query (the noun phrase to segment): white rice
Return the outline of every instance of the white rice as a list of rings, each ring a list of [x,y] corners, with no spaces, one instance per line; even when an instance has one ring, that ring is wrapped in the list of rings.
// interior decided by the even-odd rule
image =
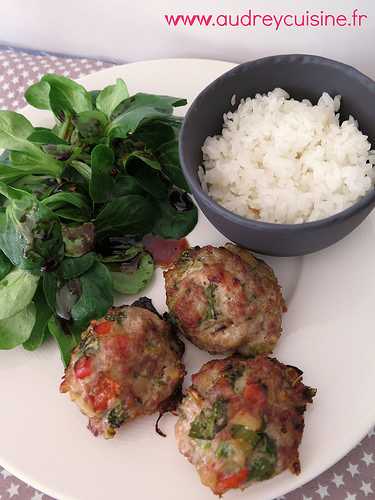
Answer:
[[[225,114],[222,134],[207,138],[203,146],[203,168],[199,166],[199,175],[203,189],[216,201],[229,210],[247,218],[279,223],[298,223],[320,219],[339,212],[353,204],[373,187],[375,179],[375,151],[371,151],[371,145],[353,117],[341,124],[339,119],[340,95],[333,99],[325,92],[315,106],[309,100],[295,101],[282,89],[277,88],[266,95],[257,94],[254,98],[242,99],[236,111]]]

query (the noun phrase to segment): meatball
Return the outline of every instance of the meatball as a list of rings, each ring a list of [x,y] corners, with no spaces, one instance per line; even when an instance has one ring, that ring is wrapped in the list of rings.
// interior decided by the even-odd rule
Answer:
[[[175,265],[164,273],[167,303],[172,319],[184,335],[200,348],[212,353],[228,353],[238,352],[246,356],[272,352],[281,332],[282,313],[286,310],[280,287],[272,270],[267,264],[256,258],[248,251],[228,243],[225,248],[208,246],[202,248],[196,247],[183,252]]]
[[[176,425],[176,436],[180,452],[196,467],[203,484],[211,488],[214,493],[220,495],[233,488],[243,488],[254,482],[266,480],[287,469],[297,475],[300,471],[300,466],[298,450],[304,427],[304,414],[307,403],[311,403],[317,390],[302,385],[302,371],[294,367],[283,364],[274,359],[261,355],[252,359],[246,359],[234,356],[224,359],[211,361],[204,365],[200,371],[192,377],[193,384],[189,389],[179,409],[179,418]]]
[[[122,424],[141,415],[151,414],[161,408],[181,387],[185,371],[181,359],[183,351],[171,332],[170,325],[156,314],[142,307],[125,306],[110,309],[104,318],[93,321],[82,335],[80,344],[73,352],[60,388],[61,392],[67,392],[83,413],[89,417],[89,429],[96,435],[102,435],[106,438],[112,438]]]

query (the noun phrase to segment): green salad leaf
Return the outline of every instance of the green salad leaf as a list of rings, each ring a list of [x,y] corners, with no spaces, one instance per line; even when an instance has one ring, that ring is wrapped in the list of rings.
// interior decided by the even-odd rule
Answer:
[[[116,292],[127,295],[137,294],[149,284],[154,274],[154,263],[152,258],[147,252],[142,252],[135,256],[130,262],[126,262],[119,264],[112,264],[106,265],[110,268],[113,284],[113,288]]]
[[[57,343],[59,348],[61,357],[64,367],[67,367],[69,363],[71,357],[71,353],[78,344],[78,342],[75,336],[65,332],[61,325],[60,320],[53,316],[49,320],[47,324],[49,332],[53,336]]]
[[[38,272],[55,265],[63,259],[64,250],[61,229],[58,219],[48,208],[38,201],[35,197],[24,191],[12,188],[0,182],[0,193],[8,199],[8,203],[5,214],[0,213],[0,248],[14,265],[30,271]]]
[[[189,209],[181,211],[178,210],[167,201],[161,201],[159,205],[160,216],[156,220],[153,229],[153,233],[168,239],[179,239],[190,232],[191,232],[197,223],[198,219],[198,213],[197,209],[194,205]]]
[[[127,234],[133,236],[142,236],[150,231],[153,227],[156,214],[154,205],[151,200],[143,196],[131,195],[122,196],[110,201],[99,213],[95,221],[96,231],[97,238],[119,234]]]
[[[113,112],[123,101],[129,97],[128,89],[125,83],[122,79],[117,79],[116,84],[105,87],[102,91],[100,91],[96,99],[96,107],[106,115],[109,119]]]
[[[26,350],[33,351],[40,347],[49,334],[48,326],[48,322],[52,314],[50,309],[45,299],[43,291],[43,288],[40,284],[33,301],[35,308],[35,312],[36,314],[34,326],[28,339],[23,342],[23,346]]]
[[[175,107],[186,105],[186,100],[177,97],[142,93],[130,95],[124,81],[120,79],[101,90],[88,91],[80,84],[61,75],[47,74],[26,90],[25,99],[34,107],[52,112],[55,123],[50,127],[35,127],[22,114],[11,111],[0,111],[0,148],[6,149],[0,156],[0,348],[8,349],[21,344],[30,351],[40,348],[46,338],[52,336],[59,346],[63,363],[67,364],[83,330],[91,320],[102,317],[113,304],[115,293],[130,295],[140,293],[152,280],[155,266],[152,256],[146,252],[142,240],[148,232],[175,239],[186,236],[197,222],[197,209],[187,195],[188,187],[182,173],[178,155],[178,138],[183,118],[174,116]]]
[[[66,112],[79,113],[92,110],[92,100],[90,95],[84,87],[70,79],[60,75],[52,74],[47,74],[42,77],[41,82],[46,83],[50,86],[49,95],[49,99],[50,107],[57,116],[59,116],[61,111],[64,113]]]
[[[0,282],[0,320],[14,315],[26,307],[32,300],[37,288],[39,280],[39,277],[29,272],[22,269],[14,269],[7,274]]]
[[[113,174],[114,163],[115,161],[114,154],[111,148],[103,144],[97,144],[91,152],[91,175],[89,187],[92,200],[96,203],[103,203],[111,199],[115,183],[115,180]]]
[[[112,280],[110,273],[105,265],[97,261],[88,271],[79,277],[82,292],[80,297],[71,310],[73,320],[79,324],[82,328],[86,327],[90,320],[102,317],[113,304]]]
[[[41,81],[32,85],[26,90],[25,94],[25,98],[28,103],[38,109],[49,110],[50,108],[49,96],[50,86],[46,81]]]
[[[31,334],[36,321],[36,309],[34,303],[30,303],[27,307],[23,309],[14,315],[1,320],[0,321],[0,349],[11,349],[27,341]]]
[[[13,267],[12,264],[2,251],[0,251],[0,280],[4,280],[2,279],[6,277]],[[0,281],[0,285],[1,287],[1,283]]]

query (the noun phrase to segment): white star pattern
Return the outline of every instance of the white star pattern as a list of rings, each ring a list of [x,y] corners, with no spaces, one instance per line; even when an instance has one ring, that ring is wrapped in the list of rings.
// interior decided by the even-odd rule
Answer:
[[[14,496],[19,495],[19,484],[15,484],[12,482],[10,486],[6,491],[8,492],[10,498],[12,498]]]
[[[357,496],[356,494],[352,494],[348,492],[347,491],[347,495],[344,500],[356,500]]]
[[[374,464],[375,463],[373,457],[373,453],[369,454],[368,455],[365,451],[361,460],[366,464],[367,468],[370,464]]]
[[[344,475],[338,475],[335,473],[334,473],[332,481],[336,486],[338,488],[344,485],[343,476]]]
[[[347,469],[346,469],[351,475],[353,477],[357,474],[359,474],[358,467],[358,465],[356,464],[353,465],[353,464],[349,462],[349,465]]]
[[[35,491],[33,497],[32,496],[30,500],[42,500],[42,499],[44,495],[41,493],[37,491]]]
[[[0,473],[4,479],[5,479],[11,476],[11,475],[8,471],[7,472],[4,468]]]
[[[303,494],[302,500],[312,500],[312,497],[307,497],[304,495]]]
[[[367,483],[363,481],[362,480],[362,484],[360,488],[360,489],[366,497],[369,495],[374,493],[372,489],[371,483]]]
[[[316,492],[320,497],[322,499],[328,496],[329,496],[328,489],[328,487],[327,486],[323,486],[320,484],[319,483],[319,487],[316,491]]]

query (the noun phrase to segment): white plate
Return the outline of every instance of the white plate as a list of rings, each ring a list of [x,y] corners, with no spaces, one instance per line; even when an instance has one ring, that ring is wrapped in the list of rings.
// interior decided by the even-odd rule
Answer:
[[[314,404],[306,413],[306,428],[301,447],[302,472],[299,477],[286,472],[278,477],[252,487],[244,492],[231,492],[225,495],[226,500],[242,498],[264,500],[285,494],[313,478],[332,465],[356,445],[375,421],[374,389],[375,377],[374,293],[375,271],[373,260],[375,241],[375,219],[372,215],[345,240],[325,251],[303,258],[266,258],[274,269],[284,289],[289,309],[284,320],[284,334],[275,353],[280,360],[304,369],[304,383],[319,388]],[[125,426],[115,439],[108,441],[93,437],[86,428],[86,419],[66,396],[59,394],[58,387],[63,371],[56,346],[52,342],[32,354],[20,349],[0,353],[1,406],[0,417],[0,463],[18,477],[56,498],[84,500],[122,499],[159,500],[211,500],[213,496],[208,489],[202,486],[194,469],[177,451],[174,436],[175,416],[166,416],[160,424],[169,436],[165,439],[156,435],[153,428],[155,417],[142,418]],[[234,65],[220,61],[178,59],[144,62],[111,68],[83,78],[82,82],[90,89],[100,88],[120,77],[125,79],[131,92],[141,91],[187,97],[190,102],[202,88]],[[192,244],[220,244],[225,240],[200,213],[199,223],[188,239]],[[189,373],[186,381],[210,357],[187,342],[186,363]],[[163,279],[160,271],[146,293],[161,310],[165,309]],[[47,114],[28,108],[27,115],[35,125],[48,125]]]

